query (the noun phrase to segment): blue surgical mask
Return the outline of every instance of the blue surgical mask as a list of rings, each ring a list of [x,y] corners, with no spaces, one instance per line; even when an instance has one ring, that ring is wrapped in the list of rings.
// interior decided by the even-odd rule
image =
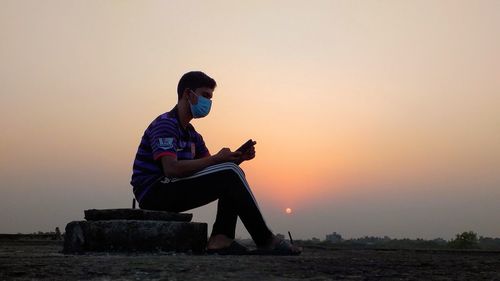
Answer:
[[[194,105],[190,103],[190,106],[193,118],[201,118],[207,116],[210,111],[211,107],[212,101],[200,95],[197,95],[194,91],[190,91],[193,93],[197,96],[198,100],[197,104]]]

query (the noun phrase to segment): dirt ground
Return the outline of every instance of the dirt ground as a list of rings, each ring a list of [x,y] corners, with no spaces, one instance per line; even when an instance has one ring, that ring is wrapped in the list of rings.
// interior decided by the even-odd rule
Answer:
[[[167,253],[143,254],[106,254],[62,255],[62,241],[0,241],[0,280],[217,280],[391,280],[500,280],[500,252],[400,250],[335,250],[316,247],[306,247],[302,255],[290,257],[252,256],[216,256]]]

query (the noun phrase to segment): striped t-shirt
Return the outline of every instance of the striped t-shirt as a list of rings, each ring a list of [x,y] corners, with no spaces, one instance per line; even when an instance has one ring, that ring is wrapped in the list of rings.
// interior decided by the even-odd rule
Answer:
[[[151,122],[145,131],[138,149],[133,166],[133,171],[131,184],[134,188],[134,193],[140,192],[148,187],[160,178],[164,177],[161,161],[161,157],[167,155],[175,157],[179,160],[188,160],[202,158],[208,156],[209,152],[202,137],[194,128],[190,123],[187,128],[183,129],[178,118],[177,106],[172,109],[172,110],[161,115]]]

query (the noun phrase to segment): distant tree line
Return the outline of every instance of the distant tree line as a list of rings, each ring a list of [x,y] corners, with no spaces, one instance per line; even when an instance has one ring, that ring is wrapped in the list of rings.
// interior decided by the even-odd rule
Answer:
[[[5,240],[63,240],[64,238],[64,234],[60,232],[60,231],[59,227],[56,227],[54,231],[47,232],[39,231],[28,234],[16,233],[18,234],[0,234],[0,241]]]
[[[420,239],[421,238],[413,239],[406,238],[400,239],[393,239],[387,236],[382,237],[368,236],[350,239],[342,239],[340,235],[336,233],[327,235],[327,239],[321,240],[315,237],[309,240],[300,240],[299,242],[304,245],[314,246],[314,245],[334,248],[363,249],[371,248],[382,249],[469,249],[492,250],[500,250],[500,238],[493,238],[480,236],[476,233],[472,231],[468,231],[456,234],[455,238],[448,241],[444,239],[440,238],[430,240]]]
[[[40,231],[36,232],[33,232],[32,235],[37,236],[53,236],[59,239],[60,240],[63,235],[64,237],[64,234],[62,234],[58,226],[57,228],[56,226],[55,231],[45,232]]]

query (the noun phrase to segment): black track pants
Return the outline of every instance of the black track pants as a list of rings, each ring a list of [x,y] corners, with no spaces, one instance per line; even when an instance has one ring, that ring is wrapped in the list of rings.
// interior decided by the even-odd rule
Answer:
[[[217,217],[213,226],[212,235],[223,234],[231,238],[235,239],[235,231],[238,215],[255,242],[257,246],[266,245],[272,237],[272,233],[267,226],[264,220],[242,170],[239,166],[233,163],[225,163],[211,166],[191,176],[183,178],[161,179],[154,183],[139,203],[141,209],[162,210],[176,212],[181,212],[202,206],[218,199]]]

